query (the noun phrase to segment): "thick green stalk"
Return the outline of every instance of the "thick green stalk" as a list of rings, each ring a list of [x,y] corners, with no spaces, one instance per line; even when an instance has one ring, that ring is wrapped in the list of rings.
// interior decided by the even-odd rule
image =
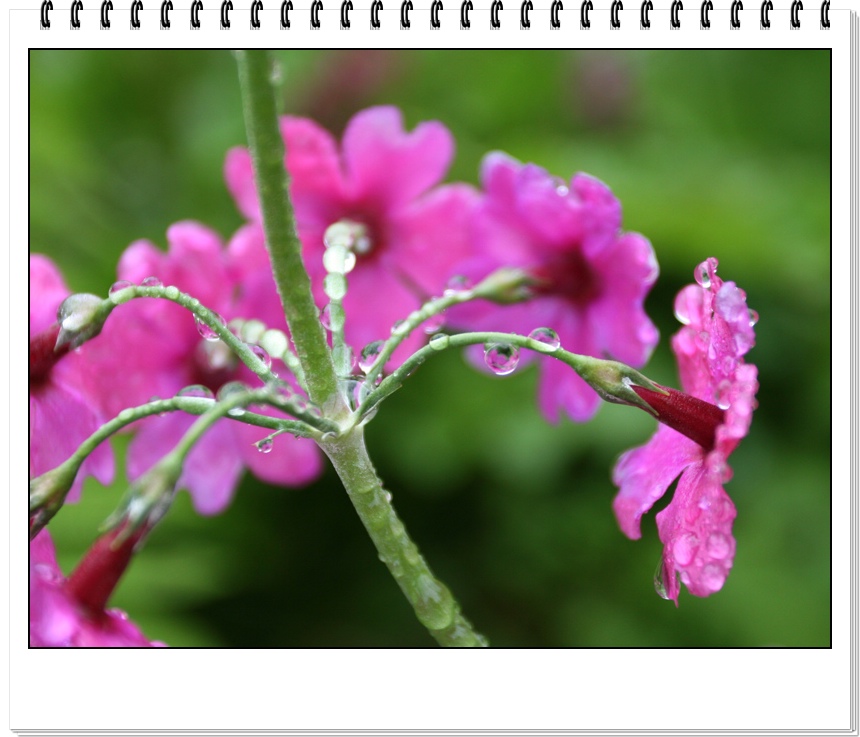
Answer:
[[[435,578],[398,517],[391,503],[391,495],[384,489],[368,455],[364,441],[363,428],[358,427],[347,433],[322,444],[340,477],[359,516],[378,551],[380,559],[386,565],[415,611],[417,617],[439,644],[451,647],[487,647],[486,639],[474,631],[471,625],[462,615],[458,604],[448,588]]]
[[[337,381],[326,339],[312,295],[309,277],[304,267],[288,194],[288,181],[284,163],[284,146],[278,123],[274,91],[272,85],[272,60],[268,52],[261,50],[236,51],[238,63],[246,125],[266,238],[276,284],[299,360],[305,375],[311,400],[321,406],[337,392]]]
[[[367,454],[361,427],[349,427],[349,408],[340,392],[334,364],[311,292],[310,281],[301,259],[301,248],[295,232],[284,160],[284,149],[277,121],[274,93],[271,84],[271,59],[265,51],[237,51],[246,123],[265,232],[276,283],[311,400],[325,410],[327,418],[342,423],[341,432],[323,435],[320,444],[329,456],[382,559],[412,605],[418,617],[440,644],[451,646],[485,646],[486,642],[460,614],[459,607],[448,589],[433,576],[390,504],[390,495],[384,490]]]

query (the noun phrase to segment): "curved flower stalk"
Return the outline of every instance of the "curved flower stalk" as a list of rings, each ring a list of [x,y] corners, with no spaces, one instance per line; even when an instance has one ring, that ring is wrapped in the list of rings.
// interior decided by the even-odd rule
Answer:
[[[439,186],[455,151],[452,136],[440,122],[422,122],[411,133],[404,130],[400,111],[392,107],[374,107],[358,113],[348,122],[340,148],[332,136],[309,119],[282,117],[280,127],[286,148],[285,165],[290,177],[290,192],[305,263],[311,277],[314,296],[320,310],[330,301],[324,291],[324,232],[337,221],[351,221],[362,233],[354,249],[356,263],[350,274],[349,291],[342,305],[349,319],[345,327],[346,341],[357,350],[388,336],[395,322],[415,309],[430,295],[441,294],[456,265],[470,255],[468,220],[478,195],[472,188],[461,184]],[[260,223],[260,211],[249,154],[243,147],[229,151],[224,167],[227,183],[242,213],[253,222],[240,231],[230,247],[261,263],[265,240]],[[387,364],[393,369],[427,339],[418,332],[405,341]]]
[[[57,563],[53,543],[47,530],[43,530],[30,543],[29,584],[30,603],[29,610],[29,642],[31,647],[164,647],[163,643],[151,641],[145,637],[137,626],[120,609],[105,609],[107,600],[130,560],[134,547],[140,540],[139,534],[118,545],[113,544],[118,533],[112,532],[99,539],[90,550],[82,563],[68,580],[64,577]]]
[[[62,327],[57,321],[57,309],[70,294],[59,271],[49,258],[31,254],[29,262],[30,279],[29,312],[30,349],[29,354],[29,473],[31,479],[52,469],[68,458],[86,438],[98,428],[107,417],[98,410],[100,389],[97,378],[102,371],[91,343],[75,351],[69,351],[70,345],[56,347]],[[85,475],[91,475],[104,484],[111,483],[114,471],[113,457],[109,447],[101,447],[88,456],[68,495],[68,501],[78,500]]]
[[[550,326],[569,351],[597,357],[608,356],[637,368],[645,363],[658,339],[658,332],[644,312],[642,304],[659,271],[650,242],[638,233],[621,233],[621,205],[606,185],[589,176],[577,173],[568,185],[534,164],[523,164],[502,153],[491,153],[483,160],[481,178],[484,190],[473,217],[474,257],[462,266],[465,275],[475,281],[504,266],[523,270],[532,278],[528,299],[501,309],[495,304],[478,302],[451,310],[450,323],[468,330],[490,330],[528,334],[538,326]],[[576,421],[587,421],[597,409],[600,400],[584,381],[555,361],[540,359],[539,403],[544,416],[555,423],[563,411]]]
[[[99,350],[102,407],[111,416],[125,408],[147,403],[153,397],[171,397],[189,386],[212,397],[233,381],[259,387],[261,381],[206,327],[198,323],[186,310],[168,300],[134,300],[115,310],[103,329],[111,345],[122,344],[122,350]],[[118,267],[119,280],[136,285],[149,279],[190,293],[225,320],[256,317],[260,299],[255,274],[238,268],[216,234],[200,224],[185,221],[169,227],[167,254],[148,242],[138,241],[125,250]],[[225,419],[218,422],[189,455],[178,485],[191,493],[195,508],[206,515],[221,512],[228,504],[245,467],[267,482],[290,486],[304,485],[320,475],[322,460],[318,448],[309,440],[283,435],[260,451],[256,444],[266,435],[257,428]],[[127,452],[129,478],[135,480],[172,449],[195,420],[192,416],[179,412],[162,417],[151,417],[141,422]],[[285,328],[282,314],[274,325]],[[288,379],[280,363],[275,366]]]
[[[676,297],[675,312],[683,326],[672,340],[684,394],[670,390],[666,395],[636,386],[637,395],[649,404],[662,424],[648,443],[623,454],[614,470],[613,479],[620,489],[613,505],[621,529],[630,539],[640,538],[640,520],[680,474],[680,479],[671,503],[655,517],[664,548],[657,591],[677,604],[680,587],[678,577],[695,596],[707,596],[721,589],[732,566],[736,547],[731,527],[737,511],[723,487],[732,475],[727,459],[749,430],[758,387],[756,366],[745,363],[743,357],[754,344],[757,315],[746,307],[746,294],[732,282],[724,282],[716,273],[718,261],[711,257],[695,268],[696,284],[685,287]]]

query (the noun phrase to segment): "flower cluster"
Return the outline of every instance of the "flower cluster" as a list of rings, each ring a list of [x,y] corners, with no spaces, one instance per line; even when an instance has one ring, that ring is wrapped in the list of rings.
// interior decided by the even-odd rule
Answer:
[[[529,335],[539,328],[570,352],[643,366],[657,342],[658,335],[642,304],[659,272],[653,249],[642,235],[621,231],[621,205],[606,185],[581,173],[564,182],[534,164],[523,164],[502,153],[489,153],[481,167],[481,189],[462,183],[442,183],[455,152],[452,134],[439,122],[426,122],[407,132],[395,107],[377,107],[360,112],[348,123],[340,143],[311,120],[286,116],[280,123],[297,230],[316,305],[324,314],[332,296],[326,285],[326,233],[336,223],[347,224],[350,237],[349,289],[343,300],[345,342],[358,351],[388,338],[397,322],[442,293],[476,284],[503,268],[515,269],[522,286],[514,293],[458,302],[445,315],[449,331],[506,331]],[[649,444],[624,455],[614,476],[621,490],[614,507],[624,533],[639,537],[639,520],[679,473],[682,477],[674,500],[657,518],[663,542],[667,595],[677,601],[676,571],[694,594],[706,595],[720,588],[732,563],[734,508],[722,488],[729,475],[725,460],[748,429],[756,385],[755,369],[741,358],[754,342],[742,291],[718,278],[713,258],[700,269],[698,283],[680,294],[676,308],[686,325],[673,340],[685,393],[633,387],[664,424]],[[54,318],[68,292],[57,269],[44,256],[31,256],[30,349],[30,473],[33,478],[62,463],[98,426],[129,408],[189,390],[212,398],[233,382],[260,387],[261,379],[183,308],[168,299],[132,299],[71,344],[60,337],[64,320]],[[202,223],[180,222],[167,229],[167,252],[144,240],[131,244],[120,257],[115,287],[171,285],[211,310],[226,325],[252,320],[290,339],[268,255],[249,151],[237,147],[226,154],[226,183],[246,221],[226,243]],[[198,512],[212,515],[226,509],[244,469],[273,484],[299,487],[320,474],[322,454],[314,440],[280,433],[276,442],[260,443],[265,431],[223,416],[214,423],[184,458],[176,487],[189,491]],[[151,645],[121,614],[104,612],[105,597],[94,604],[81,595],[83,572],[66,582],[58,572],[47,532],[41,532],[31,546],[31,644]],[[581,377],[548,355],[540,355],[539,406],[547,419],[585,421],[595,413],[600,398]],[[195,418],[175,412],[135,421],[126,460],[129,479],[140,479],[177,445]],[[74,500],[87,473],[107,484],[114,473],[110,449],[102,446],[88,457],[67,500]],[[394,347],[384,366],[392,372],[427,341],[427,335],[415,329]],[[276,356],[271,368],[293,396],[303,397],[301,383]],[[96,543],[96,558],[112,560],[117,547],[112,540],[109,554]]]

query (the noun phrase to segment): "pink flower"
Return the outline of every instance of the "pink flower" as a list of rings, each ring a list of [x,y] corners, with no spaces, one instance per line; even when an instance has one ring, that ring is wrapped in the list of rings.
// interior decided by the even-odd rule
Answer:
[[[124,408],[145,403],[155,396],[166,398],[191,385],[202,385],[216,394],[225,383],[238,380],[255,387],[261,381],[228,352],[222,343],[206,341],[199,332],[192,316],[184,308],[165,300],[137,299],[115,308],[103,331],[118,348],[101,357],[106,367],[100,379],[105,410],[113,416]],[[118,278],[136,283],[152,276],[193,296],[225,319],[259,318],[260,270],[242,271],[215,233],[198,223],[182,222],[169,227],[167,254],[145,240],[134,243],[123,253],[118,268]],[[189,454],[177,486],[190,490],[195,508],[203,514],[217,514],[227,506],[244,468],[249,468],[257,477],[274,484],[294,486],[311,482],[321,472],[321,457],[314,442],[285,435],[278,436],[270,453],[263,454],[253,445],[268,434],[266,430],[225,419],[216,423]],[[179,412],[142,421],[127,453],[129,478],[136,479],[173,448],[196,418]],[[271,310],[264,317],[269,328],[285,329],[284,319]]]
[[[732,477],[727,459],[749,429],[758,384],[756,366],[744,363],[743,357],[755,342],[753,325],[757,317],[746,307],[746,294],[732,282],[723,282],[716,274],[718,261],[711,257],[695,269],[697,284],[687,286],[676,296],[675,313],[684,325],[671,340],[678,362],[681,385],[690,396],[671,390],[667,397],[635,386],[636,393],[653,407],[662,423],[648,444],[622,454],[612,477],[620,489],[613,506],[622,531],[633,540],[641,537],[640,520],[680,474],[678,485],[671,503],[656,516],[660,538],[664,545],[661,576],[666,596],[677,603],[679,591],[678,575],[693,595],[705,597],[721,589],[732,566],[735,550],[732,526],[737,511],[722,485]]]
[[[56,267],[49,258],[33,254],[29,260],[30,270],[29,325],[30,343],[29,374],[29,415],[30,419],[29,470],[31,479],[47,472],[69,458],[81,443],[95,431],[105,419],[98,409],[98,386],[95,377],[100,370],[93,360],[92,342],[70,352],[67,347],[54,350],[60,327],[56,322],[57,308],[70,293]],[[84,477],[90,473],[105,485],[113,479],[113,457],[109,446],[102,445],[85,461],[67,496],[69,502],[79,498]]]
[[[468,304],[453,310],[451,320],[463,328],[525,333],[544,326],[556,331],[565,350],[600,357],[606,355],[636,367],[644,364],[658,339],[658,332],[643,311],[644,298],[659,272],[651,244],[640,234],[620,232],[621,205],[604,184],[584,174],[575,175],[568,186],[533,164],[524,165],[500,152],[486,155],[482,167],[483,195],[474,215],[474,239],[478,257],[463,265],[464,273],[475,282],[501,266],[521,267],[535,279],[531,300],[503,307],[484,302]],[[596,410],[600,399],[582,379],[556,360],[540,359],[539,404],[544,415],[554,423],[562,410],[579,422],[589,419]]]
[[[290,193],[306,266],[310,274],[316,302],[322,308],[328,301],[323,290],[323,235],[329,226],[345,218],[366,227],[367,240],[357,252],[357,264],[348,277],[349,289],[344,301],[347,342],[358,350],[371,342],[389,337],[392,325],[415,309],[429,296],[441,294],[454,266],[469,254],[468,218],[477,194],[469,187],[457,184],[437,187],[452,160],[454,145],[450,133],[440,122],[422,122],[410,134],[404,131],[400,112],[394,107],[375,107],[356,114],[347,125],[340,150],[332,136],[308,119],[284,117],[280,124],[286,147],[285,165],[290,175]],[[244,148],[230,150],[224,167],[227,183],[242,213],[258,224],[260,213],[249,153]],[[241,234],[245,251],[264,246],[260,226]],[[394,367],[418,347],[423,338],[415,334],[396,354],[388,368]]]
[[[121,610],[115,609],[105,610],[104,605],[131,556],[132,549],[137,540],[133,538],[114,550],[110,544],[115,535],[110,533],[95,544],[85,560],[96,575],[73,577],[67,580],[62,574],[57,564],[53,543],[47,530],[42,530],[30,543],[30,585],[29,640],[31,647],[164,647],[163,643],[149,641]]]

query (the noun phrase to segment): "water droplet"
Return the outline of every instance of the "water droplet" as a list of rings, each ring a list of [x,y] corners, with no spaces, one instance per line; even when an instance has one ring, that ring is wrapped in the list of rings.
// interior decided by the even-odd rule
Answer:
[[[326,275],[323,285],[325,294],[332,300],[337,301],[342,300],[347,291],[347,283],[345,277],[340,273],[330,273]]]
[[[362,372],[367,373],[381,352],[385,344],[384,341],[375,341],[369,344],[362,350],[358,365],[359,368]]]
[[[391,334],[397,336],[404,335],[407,331],[408,325],[406,320],[399,320],[394,323],[391,330]]]
[[[667,573],[664,566],[662,558],[658,563],[654,578],[654,587],[657,594],[663,599],[668,600],[671,598],[668,590],[666,580]]]
[[[689,533],[685,533],[675,540],[672,547],[672,553],[678,566],[687,566],[694,559],[699,543],[698,538],[693,534]]]
[[[350,409],[354,411],[360,407],[370,390],[364,376],[350,376],[340,382],[341,390],[348,402]]]
[[[161,402],[161,397],[157,395],[153,395],[149,398],[148,403]],[[167,415],[167,411],[163,411],[156,414],[159,417],[163,417]]]
[[[454,275],[448,282],[443,296],[451,296],[459,292],[469,290],[473,285],[470,279],[464,275]]]
[[[143,279],[141,282],[140,286],[145,287],[160,287],[163,285],[161,280],[155,276],[151,276]]]
[[[445,322],[445,317],[444,312],[440,312],[426,319],[422,325],[424,331],[428,336],[438,332],[443,326]]]
[[[566,181],[559,177],[553,177],[553,181],[555,186],[556,193],[560,196],[567,196],[570,191]]]
[[[485,345],[484,356],[486,364],[496,375],[503,376],[510,374],[516,369],[519,361],[519,350],[511,344],[505,343],[490,343]]]
[[[715,592],[722,588],[727,576],[727,571],[720,565],[712,563],[707,565],[703,568],[698,582],[712,592]]]
[[[109,296],[112,300],[116,302],[114,298],[116,296],[121,292],[127,289],[131,288],[135,286],[131,281],[125,280],[119,280],[114,282],[109,289]]]
[[[711,280],[708,267],[708,262],[704,261],[698,265],[694,271],[694,276],[697,283],[705,289],[709,289],[711,285]]]
[[[179,289],[175,286],[167,286],[164,291],[165,296],[171,299],[177,299],[180,293]]]
[[[387,490],[383,490],[383,495],[386,501],[390,503],[392,500],[392,494],[391,492]]]
[[[194,317],[198,332],[206,341],[215,341],[219,340],[218,333],[214,330],[205,322],[196,315]],[[211,314],[215,321],[224,327],[226,324],[224,318],[218,314],[213,312]]]
[[[677,300],[674,311],[674,314],[679,323],[683,325],[689,325],[691,321],[689,315],[687,311],[687,307],[685,303],[678,301]]]
[[[331,323],[330,306],[328,303],[323,309],[320,314],[320,321],[325,330],[331,331]]]
[[[210,399],[214,398],[213,392],[206,386],[199,384],[187,386],[177,392],[176,397],[194,397]]]
[[[243,393],[248,391],[248,387],[240,381],[233,381],[225,384],[217,391],[217,399],[220,401],[226,401],[239,393]],[[236,407],[228,411],[229,415],[234,417],[241,416],[245,412],[244,408]]]
[[[732,383],[728,380],[722,380],[719,384],[716,391],[716,403],[719,408],[723,410],[729,409],[731,403]]]
[[[92,326],[103,300],[96,295],[81,293],[75,293],[67,297],[59,306],[57,312],[57,319],[63,330],[72,333],[81,331],[88,326]]]
[[[353,270],[356,264],[356,257],[355,253],[339,245],[334,245],[327,248],[323,255],[323,263],[324,267],[329,274],[337,274],[341,275],[349,273]]]
[[[271,437],[267,437],[260,441],[255,444],[259,452],[266,454],[270,453],[272,450],[274,445],[274,441]]]
[[[724,533],[715,532],[710,534],[707,541],[707,551],[709,556],[714,559],[722,560],[729,556],[731,552],[731,541]]]
[[[429,343],[430,347],[436,350],[442,350],[448,347],[449,343],[449,336],[443,333],[439,333],[431,337]]]
[[[272,364],[272,360],[268,353],[261,346],[257,345],[251,345],[250,348],[252,352],[264,365],[266,369],[270,369]]]
[[[554,352],[559,349],[561,342],[556,332],[550,328],[540,327],[532,331],[528,337],[547,347],[540,349],[543,352]]]
[[[749,309],[749,323],[750,327],[754,327],[757,323],[759,319],[759,315],[756,310]]]

